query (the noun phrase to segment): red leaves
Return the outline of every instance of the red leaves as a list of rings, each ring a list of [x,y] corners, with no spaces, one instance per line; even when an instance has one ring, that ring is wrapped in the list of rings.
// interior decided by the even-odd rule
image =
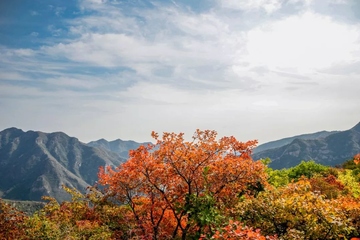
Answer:
[[[0,200],[0,239],[20,239],[24,234],[24,230],[23,226],[24,222],[27,217],[21,212],[12,207],[6,203],[1,199]]]
[[[208,130],[196,130],[193,136],[193,141],[189,142],[185,141],[183,133],[164,133],[161,140],[156,132],[151,133],[156,142],[155,146],[142,146],[130,152],[130,160],[118,167],[116,171],[100,169],[99,182],[108,186],[108,193],[113,195],[123,203],[127,203],[132,210],[134,219],[140,224],[139,228],[147,232],[151,231],[155,239],[163,234],[170,236],[186,235],[190,231],[195,231],[200,226],[189,226],[189,220],[193,216],[185,209],[192,209],[196,211],[187,199],[189,195],[200,196],[206,193],[218,200],[213,208],[222,208],[229,207],[236,202],[240,192],[244,192],[249,186],[265,182],[264,167],[262,163],[253,161],[250,156],[252,149],[257,141],[251,141],[244,143],[238,141],[233,137],[226,137],[216,140],[217,132]]]
[[[228,225],[221,229],[221,231],[216,231],[216,232],[212,237],[212,239],[216,239],[223,240],[227,239],[230,240],[263,240],[270,239],[274,240],[278,238],[276,237],[266,237],[261,235],[260,230],[260,229],[253,230],[252,228],[244,227],[243,227],[241,223],[237,221],[230,221]],[[203,239],[205,238],[201,238],[199,239]]]

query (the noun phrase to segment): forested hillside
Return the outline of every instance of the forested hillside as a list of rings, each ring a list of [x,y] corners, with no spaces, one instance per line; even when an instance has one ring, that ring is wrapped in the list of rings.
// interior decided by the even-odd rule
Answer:
[[[275,170],[268,167],[270,160],[266,158],[255,162],[250,155],[257,141],[239,142],[233,137],[224,137],[217,140],[216,131],[203,131],[197,130],[191,142],[186,141],[183,134],[165,133],[161,137],[156,133],[152,133],[157,145],[142,146],[130,152],[130,159],[115,169],[109,167],[100,169],[99,176],[100,188],[92,187],[86,196],[69,188],[64,189],[72,196],[72,200],[58,203],[52,198],[47,198],[48,203],[42,210],[31,216],[25,215],[0,200],[0,239],[259,239],[349,239],[360,235],[360,184],[360,154],[356,155],[337,168],[326,166],[310,161],[287,169]]]

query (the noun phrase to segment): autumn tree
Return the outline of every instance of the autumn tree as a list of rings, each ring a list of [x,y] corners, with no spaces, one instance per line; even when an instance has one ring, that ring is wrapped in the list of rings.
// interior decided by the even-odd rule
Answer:
[[[65,201],[59,204],[54,198],[48,197],[43,198],[49,202],[41,210],[30,217],[24,222],[25,233],[23,237],[17,239],[103,239],[116,239],[116,230],[109,228],[111,227],[110,220],[115,220],[112,217],[114,213],[121,215],[112,208],[108,203],[104,202],[102,196],[96,192],[94,188],[89,189],[89,193],[85,196],[76,190],[68,188],[64,186],[64,188],[72,197],[71,201]]]
[[[297,182],[291,183],[284,187],[267,191],[262,193],[256,198],[250,198],[243,201],[237,206],[238,218],[247,225],[255,228],[259,228],[263,234],[276,235],[281,239],[343,239],[358,234],[357,230],[359,225],[358,223],[359,219],[358,214],[360,209],[359,205],[353,197],[339,195],[339,198],[328,199],[318,191],[314,191],[310,180],[303,178]],[[332,182],[332,179],[327,180]]]
[[[24,213],[21,212],[16,209],[5,202],[4,200],[0,199],[0,239],[19,239],[23,236],[25,232],[23,226],[24,222],[27,218]]]
[[[311,191],[319,193],[328,199],[337,198],[342,195],[344,196],[348,194],[349,194],[349,189],[345,187],[346,186],[339,181],[334,175],[330,175],[326,177],[319,177],[319,176],[309,179],[309,181],[311,185]]]
[[[184,140],[184,134],[166,133],[160,138],[158,134],[153,131],[152,136],[156,141],[155,145],[140,146],[137,150],[130,151],[130,159],[115,170],[111,168],[101,169],[99,173],[99,182],[107,187],[105,191],[108,196],[112,196],[115,200],[127,207],[131,212],[131,218],[126,222],[134,226],[133,233],[146,239],[168,239],[179,238],[186,239],[194,237],[199,237],[204,234],[210,235],[214,233],[214,224],[221,221],[226,214],[237,202],[241,195],[251,195],[260,190],[265,182],[264,165],[260,162],[255,162],[251,159],[250,154],[257,141],[250,141],[245,143],[237,141],[234,137],[224,137],[218,140],[216,131],[203,131],[197,130],[190,141]]]

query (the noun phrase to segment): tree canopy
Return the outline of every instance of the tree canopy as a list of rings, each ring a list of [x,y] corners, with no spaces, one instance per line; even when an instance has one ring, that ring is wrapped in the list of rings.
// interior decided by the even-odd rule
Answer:
[[[130,159],[115,170],[110,167],[100,170],[100,183],[109,187],[105,191],[120,202],[128,205],[131,210],[139,232],[146,236],[150,236],[154,239],[168,237],[174,238],[180,236],[183,240],[190,236],[200,236],[203,232],[212,231],[212,224],[220,220],[219,213],[226,210],[237,202],[241,194],[254,194],[254,189],[266,183],[266,176],[264,172],[264,165],[260,162],[253,161],[250,156],[252,148],[256,145],[256,141],[251,141],[244,143],[238,141],[233,137],[224,137],[218,140],[216,138],[218,134],[214,131],[203,131],[197,130],[192,138],[192,141],[184,141],[184,134],[166,133],[160,139],[157,133],[151,134],[156,141],[155,145],[142,146],[130,152]]]

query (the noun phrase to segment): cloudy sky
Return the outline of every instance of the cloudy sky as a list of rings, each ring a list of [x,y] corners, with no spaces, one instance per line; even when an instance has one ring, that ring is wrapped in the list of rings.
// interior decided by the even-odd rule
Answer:
[[[152,130],[159,132],[184,132],[190,136],[197,128],[217,130],[220,136],[233,135],[240,140],[258,139],[261,143],[297,134],[326,130],[344,130],[350,128],[360,121],[360,0],[141,0],[85,0],[69,1],[47,0],[13,0],[0,2],[0,130],[15,126],[24,130],[62,131],[85,142],[102,138],[110,140],[118,138],[139,141],[148,141]]]

